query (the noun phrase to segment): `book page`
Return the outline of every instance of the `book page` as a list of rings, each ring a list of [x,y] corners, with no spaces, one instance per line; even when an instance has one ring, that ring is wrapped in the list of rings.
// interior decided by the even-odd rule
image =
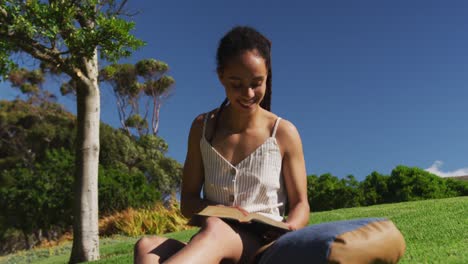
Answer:
[[[198,213],[198,215],[207,216],[214,216],[222,218],[238,220],[240,222],[248,222],[253,221],[265,224],[288,231],[289,230],[286,224],[272,219],[259,213],[250,213],[249,215],[245,216],[241,211],[236,208],[219,206],[208,206]]]

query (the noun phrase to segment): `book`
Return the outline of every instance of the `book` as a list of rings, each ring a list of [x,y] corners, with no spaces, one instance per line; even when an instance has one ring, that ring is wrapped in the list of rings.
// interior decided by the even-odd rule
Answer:
[[[231,207],[217,206],[207,206],[201,211],[197,213],[197,215],[204,216],[213,216],[218,217],[224,219],[233,220],[237,221],[241,223],[258,223],[267,225],[281,232],[287,233],[286,232],[290,231],[288,227],[285,223],[278,221],[272,219],[259,213],[249,213],[248,215],[244,215],[239,209]]]
[[[278,221],[272,219],[259,213],[249,213],[245,215],[238,209],[233,207],[215,206],[208,206],[194,216],[196,217],[203,217],[214,216],[225,220],[237,222],[241,224],[253,225],[252,227],[255,233],[269,235],[267,236],[263,236],[263,240],[264,244],[252,255],[248,263],[258,263],[266,249],[273,245],[280,236],[290,231],[288,227],[285,223]],[[192,217],[192,221],[196,220]]]

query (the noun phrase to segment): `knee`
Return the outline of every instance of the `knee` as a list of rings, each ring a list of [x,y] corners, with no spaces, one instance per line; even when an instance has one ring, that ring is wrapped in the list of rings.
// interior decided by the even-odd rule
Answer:
[[[232,231],[231,227],[225,222],[219,218],[217,217],[208,217],[202,226],[202,229],[198,235],[199,237],[205,239],[209,241],[220,241],[220,239],[226,238],[228,235],[230,230]]]
[[[139,253],[147,253],[156,247],[160,244],[164,242],[165,238],[159,237],[147,237],[147,236],[139,239],[135,244],[134,249],[135,255],[137,255]]]
[[[379,218],[366,218],[360,219],[332,222],[309,226],[300,230],[286,234],[268,249],[262,257],[260,263],[284,263],[288,262],[297,263],[307,263],[311,262],[326,263],[397,263],[403,254],[405,249],[405,245],[404,240],[401,234],[391,221]]]

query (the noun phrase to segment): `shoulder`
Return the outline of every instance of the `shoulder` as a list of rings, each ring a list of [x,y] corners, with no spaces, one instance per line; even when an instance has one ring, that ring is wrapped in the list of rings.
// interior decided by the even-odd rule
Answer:
[[[197,135],[198,138],[200,138],[203,130],[203,126],[205,125],[205,118],[209,117],[208,118],[209,120],[208,121],[214,117],[214,113],[216,113],[217,109],[214,109],[208,112],[202,113],[196,116],[192,122],[190,130],[190,135]]]
[[[202,129],[203,129],[204,121],[206,113],[202,113],[204,114],[198,114],[200,115],[196,116],[192,122],[190,132],[191,134],[195,132],[197,132],[201,133]]]
[[[296,127],[293,123],[288,120],[285,119],[281,119],[278,125],[276,136],[277,141],[281,148],[284,152],[288,152],[289,150],[294,149],[298,147],[302,147],[302,145],[300,135]]]
[[[288,120],[281,118],[280,122],[279,122],[276,135],[278,136],[276,137],[287,138],[291,138],[295,136],[299,136],[299,133],[296,127],[293,123]]]

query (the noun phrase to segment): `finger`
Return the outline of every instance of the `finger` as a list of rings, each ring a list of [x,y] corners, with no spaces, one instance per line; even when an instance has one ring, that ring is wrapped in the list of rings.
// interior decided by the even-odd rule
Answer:
[[[298,229],[296,228],[291,224],[287,222],[285,222],[285,223],[289,230],[294,231]]]
[[[239,206],[235,206],[235,208],[236,208],[243,213],[244,216],[248,216],[249,214],[250,213],[243,208]]]

